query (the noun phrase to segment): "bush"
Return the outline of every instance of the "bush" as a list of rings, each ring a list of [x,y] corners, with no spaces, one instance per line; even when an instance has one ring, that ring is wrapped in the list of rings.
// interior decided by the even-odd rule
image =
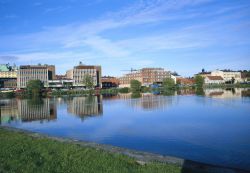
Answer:
[[[141,82],[140,82],[137,80],[131,80],[130,83],[131,91],[134,92],[140,92],[141,90]]]

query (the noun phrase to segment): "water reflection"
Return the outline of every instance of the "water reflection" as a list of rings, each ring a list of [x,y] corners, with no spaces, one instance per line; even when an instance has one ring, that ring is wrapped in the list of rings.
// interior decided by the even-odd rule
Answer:
[[[102,96],[93,96],[89,97],[75,97],[68,100],[67,105],[67,111],[72,114],[78,116],[82,119],[85,119],[86,117],[93,116],[99,116],[103,114],[103,107],[102,100]]]
[[[89,116],[95,116],[102,115],[103,111],[102,98],[101,96],[95,96],[93,97],[78,97],[62,99],[61,98],[57,99],[51,99],[47,98],[43,99],[39,98],[27,99],[20,99],[0,100],[0,124],[22,121],[20,122],[42,121],[40,122],[46,121],[57,120],[57,104],[67,104],[67,112],[71,114],[75,115],[83,119]]]
[[[155,109],[163,110],[168,107],[172,105],[173,105],[173,103],[177,104],[178,100],[178,97],[167,97],[160,95],[155,95],[152,93],[142,93],[137,97],[134,96],[135,93],[129,93],[125,94],[122,94],[114,95],[107,97],[106,95],[105,100],[112,100],[121,99],[126,100],[126,102],[129,107],[136,108],[140,108],[144,110],[157,110]]]
[[[12,99],[8,100],[7,99],[5,100],[0,100],[0,124],[5,123],[11,123],[9,122],[17,120],[19,119],[18,112],[17,104],[16,100]]]
[[[48,99],[49,98],[44,99],[38,98],[32,98],[34,99],[17,100],[18,112],[18,114],[22,121],[27,122],[32,121],[36,121],[40,120],[41,121],[45,120],[50,121],[48,120],[53,120],[57,119],[57,110],[55,104]]]
[[[233,88],[227,88],[225,89],[218,88],[214,89],[206,89],[204,92],[206,96],[216,98],[226,99],[237,98],[241,98],[243,96],[247,96],[248,93],[249,95],[249,89]]]

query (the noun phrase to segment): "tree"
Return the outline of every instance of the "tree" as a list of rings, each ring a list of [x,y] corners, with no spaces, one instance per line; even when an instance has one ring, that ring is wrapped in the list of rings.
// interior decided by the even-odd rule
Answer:
[[[165,78],[163,81],[163,88],[166,89],[174,89],[175,87],[175,83],[174,79],[170,78]]]
[[[42,82],[39,80],[30,80],[29,82],[28,80],[27,86],[26,88],[29,95],[35,96],[39,96],[41,94],[41,90],[42,90],[44,86]]]
[[[130,83],[131,91],[134,93],[142,91],[141,90],[141,82],[140,82],[137,80],[131,80]]]
[[[88,74],[87,74],[84,76],[83,83],[86,87],[88,89],[93,89],[94,87],[94,81],[92,77]]]
[[[195,83],[197,88],[202,88],[204,84],[204,77],[200,76],[202,75],[198,75],[196,76],[195,77]]]

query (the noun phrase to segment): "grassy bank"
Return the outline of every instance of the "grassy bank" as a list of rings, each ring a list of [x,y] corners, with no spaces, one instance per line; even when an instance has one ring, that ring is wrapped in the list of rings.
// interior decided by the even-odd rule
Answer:
[[[43,138],[35,138],[22,133],[10,131],[0,128],[0,173],[5,172],[31,173],[36,172],[36,173],[43,172],[66,172],[75,173],[80,172],[95,173],[100,172],[115,173],[126,172],[130,173],[137,172],[147,172],[151,173],[156,172],[160,172],[177,173],[181,172],[181,168],[175,165],[171,165],[159,163],[151,163],[143,165],[138,164],[135,160],[126,156],[118,154],[113,154],[100,150],[88,147],[84,147],[73,144],[65,143]]]

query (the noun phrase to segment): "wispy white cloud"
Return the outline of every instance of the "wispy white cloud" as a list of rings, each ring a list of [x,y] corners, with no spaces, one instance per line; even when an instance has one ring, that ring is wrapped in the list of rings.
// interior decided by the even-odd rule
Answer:
[[[198,8],[194,8],[211,2],[215,0],[183,0],[177,1],[155,0],[142,0],[136,2],[130,6],[118,11],[109,13],[89,22],[77,22],[62,26],[52,27],[44,27],[42,31],[28,34],[7,36],[0,38],[0,51],[6,48],[11,55],[18,57],[19,62],[42,61],[58,60],[62,59],[66,60],[69,59],[77,61],[81,58],[92,59],[104,57],[114,59],[119,59],[125,62],[132,57],[138,57],[136,63],[143,65],[151,65],[155,63],[150,59],[141,59],[138,55],[142,53],[151,52],[166,51],[176,49],[195,49],[225,44],[232,45],[237,43],[241,44],[245,43],[249,43],[249,39],[242,39],[240,30],[245,30],[250,25],[244,24],[245,21],[237,23],[239,32],[235,32],[235,23],[220,25],[224,19],[229,20],[232,18],[222,15],[225,13],[229,13],[236,10],[245,9],[245,6],[240,5],[236,7],[232,6],[226,6],[204,14]],[[157,27],[158,31],[153,31],[146,34],[140,34],[140,31],[131,38],[122,37],[118,38],[109,37],[106,33],[121,29],[126,33],[126,28],[136,28],[136,26],[157,25],[164,23],[166,28]],[[188,24],[182,22],[190,19],[205,18],[211,18],[217,15],[220,16],[210,20],[206,20],[203,22],[188,22]],[[45,13],[67,10],[68,7],[59,7],[45,9]],[[179,26],[173,29],[168,29],[167,25],[174,21],[177,25],[179,21],[181,21]],[[12,50],[22,50],[22,53],[16,53]],[[237,12],[229,15],[242,15]],[[61,67],[66,67],[67,65],[61,63]],[[78,52],[74,50],[83,50]],[[5,52],[4,55],[10,55]]]

